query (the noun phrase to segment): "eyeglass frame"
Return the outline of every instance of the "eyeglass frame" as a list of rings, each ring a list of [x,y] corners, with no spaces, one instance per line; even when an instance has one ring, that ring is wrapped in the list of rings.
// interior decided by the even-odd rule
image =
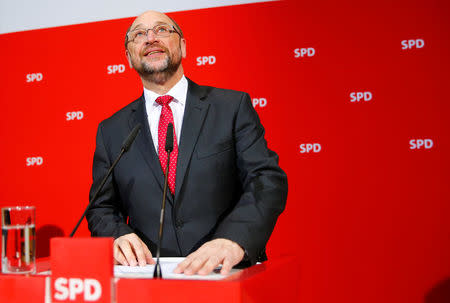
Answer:
[[[178,31],[177,30],[174,25],[166,24],[167,23],[164,23],[156,25],[152,28],[143,29],[146,33],[146,37],[148,37],[148,34],[150,30],[154,33],[155,37],[158,37],[158,35],[155,31],[155,28],[159,26],[166,25],[173,28],[171,29],[173,30],[169,30],[170,35],[171,34],[175,32],[176,33],[181,37],[182,37],[181,33]],[[127,38],[126,44],[128,44],[130,42],[134,42],[136,38],[135,38],[132,40],[130,40],[128,35],[132,32],[138,30],[137,28],[126,33],[126,40]],[[167,38],[169,36],[168,34]]]

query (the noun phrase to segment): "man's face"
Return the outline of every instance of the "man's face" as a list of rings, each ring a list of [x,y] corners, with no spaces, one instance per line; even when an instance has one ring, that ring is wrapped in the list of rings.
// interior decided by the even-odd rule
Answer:
[[[176,33],[172,33],[166,37],[156,37],[155,33],[150,30],[144,42],[128,41],[126,53],[130,64],[142,77],[150,78],[157,82],[161,81],[165,81],[177,71],[181,64],[181,59],[186,56],[186,49],[185,40]],[[174,25],[170,19],[164,14],[157,12],[149,11],[139,16],[133,23],[130,29],[130,32],[136,29],[148,29],[160,24]]]

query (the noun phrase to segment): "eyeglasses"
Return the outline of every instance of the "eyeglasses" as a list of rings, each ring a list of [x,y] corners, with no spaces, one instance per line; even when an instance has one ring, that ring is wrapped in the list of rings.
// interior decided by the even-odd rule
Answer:
[[[128,38],[128,42],[134,42],[139,43],[143,42],[147,39],[149,30],[150,31],[152,31],[155,35],[155,37],[161,38],[166,37],[175,32],[181,36],[179,32],[177,31],[173,25],[163,24],[159,24],[161,25],[156,25],[155,27],[147,29],[136,29],[129,32],[128,32],[127,36]]]

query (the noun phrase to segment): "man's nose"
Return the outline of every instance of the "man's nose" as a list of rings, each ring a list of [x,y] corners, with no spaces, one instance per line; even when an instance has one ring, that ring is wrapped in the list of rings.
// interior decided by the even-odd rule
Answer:
[[[147,42],[152,42],[158,40],[157,36],[156,35],[152,29],[149,29],[147,32]]]

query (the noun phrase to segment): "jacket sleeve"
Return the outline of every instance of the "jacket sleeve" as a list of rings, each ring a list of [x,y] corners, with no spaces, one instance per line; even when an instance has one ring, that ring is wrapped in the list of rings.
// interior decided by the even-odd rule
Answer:
[[[268,149],[264,135],[265,131],[253,106],[249,94],[243,94],[235,121],[234,136],[238,173],[242,188],[242,193],[235,206],[218,226],[213,238],[224,238],[232,240],[245,249],[248,260],[253,264],[257,261],[260,254],[264,252],[265,246],[274,228],[277,219],[285,207],[287,196],[287,176],[278,165],[278,157],[276,153]]]
[[[127,216],[123,208],[117,188],[114,182],[113,173],[107,180],[97,199],[92,204],[86,214],[87,223],[92,236],[107,237],[112,237],[116,238],[126,234],[134,232],[126,223]],[[91,201],[94,194],[111,165],[112,162],[108,155],[103,135],[103,125],[101,122],[97,130],[96,147],[93,162],[93,182],[90,191],[89,197]]]

